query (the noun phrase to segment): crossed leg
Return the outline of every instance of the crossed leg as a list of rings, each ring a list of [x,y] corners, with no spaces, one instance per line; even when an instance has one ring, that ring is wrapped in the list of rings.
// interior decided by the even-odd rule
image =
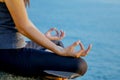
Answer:
[[[41,49],[46,50],[46,49],[42,47],[31,41],[28,41],[26,47],[26,48],[30,48]],[[46,76],[45,78],[49,80],[69,80],[67,78],[63,78],[50,76]],[[60,41],[54,41],[52,42],[59,46],[64,47],[63,43]],[[48,49],[47,51],[49,51]]]

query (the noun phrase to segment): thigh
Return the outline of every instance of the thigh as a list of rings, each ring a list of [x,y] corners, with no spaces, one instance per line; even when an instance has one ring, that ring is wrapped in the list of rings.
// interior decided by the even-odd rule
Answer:
[[[82,60],[81,58],[77,58],[65,57],[57,55],[54,53],[49,52],[42,50],[38,50],[30,48],[21,48],[23,49],[15,50],[6,50],[0,51],[0,69],[1,69],[8,72],[13,73],[20,75],[24,75],[27,76],[25,75],[31,76],[40,75],[45,70],[49,70],[62,71],[73,72],[77,72],[79,68],[80,63],[81,65],[81,60]]]
[[[34,69],[38,69],[36,67],[39,67],[39,69],[43,69],[47,70],[51,69],[49,70],[61,70],[65,71],[63,70],[68,71],[76,71],[75,69],[79,68],[78,67],[79,61],[80,61],[79,59],[67,57],[59,56],[54,53],[49,52],[45,51],[44,52],[44,48],[31,41],[28,41],[26,47],[27,48],[29,49],[25,49],[24,53],[25,52],[26,52],[32,55],[29,56],[31,56],[30,59],[31,62],[30,62],[32,66],[30,67],[35,67]],[[64,47],[63,43],[60,41],[51,41],[53,42],[57,45],[63,47]]]
[[[25,59],[27,60],[25,61],[29,61],[26,63],[30,63],[29,64],[32,69],[39,70],[53,70],[66,71],[70,71],[74,72],[77,71],[80,60],[80,59],[75,58],[67,57],[60,56],[54,53],[48,52],[43,50],[29,49],[25,49],[27,48],[23,49],[20,53],[20,54],[25,53],[26,58],[22,58]]]
[[[86,60],[84,60],[81,58],[79,58],[65,57],[57,55],[54,53],[49,52],[40,50],[33,50],[35,49],[31,50],[30,57],[29,55],[30,70],[31,72],[39,75],[40,72],[46,70],[61,71],[76,73],[81,74],[79,75],[84,75],[87,69],[87,65],[85,61]]]

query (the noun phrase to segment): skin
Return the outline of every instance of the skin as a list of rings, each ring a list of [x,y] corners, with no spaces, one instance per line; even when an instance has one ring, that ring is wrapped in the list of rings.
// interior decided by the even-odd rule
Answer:
[[[65,34],[63,31],[59,31],[55,28],[52,28],[49,30],[44,34],[38,30],[36,26],[31,22],[27,14],[25,5],[23,0],[0,0],[0,2],[5,2],[6,5],[13,19],[16,26],[16,27],[20,33],[27,37],[41,46],[42,46],[50,50],[56,54],[61,56],[72,57],[78,58],[81,57],[86,56],[89,52],[92,46],[93,45],[89,45],[87,49],[85,49],[83,44],[82,44],[80,40],[79,40],[75,42],[69,46],[64,48],[62,48],[56,45],[52,42],[49,40],[62,40],[64,38]],[[75,48],[76,46],[80,46],[80,50],[76,51],[75,52]],[[56,33],[57,34],[53,36],[52,34],[51,36],[51,32],[52,32],[55,31]]]
[[[51,40],[62,40],[64,38],[65,34],[65,32],[61,30],[59,32],[56,28],[52,28],[48,30],[45,34],[46,37]],[[53,32],[57,33],[54,35],[54,36],[50,34]]]
[[[89,45],[87,49],[84,49],[84,48],[83,44],[79,41],[74,42],[73,44],[65,48],[61,48],[56,45],[55,44],[51,42],[49,38],[55,38],[55,36],[52,37],[51,35],[47,36],[47,37],[37,29],[37,27],[32,23],[28,17],[24,3],[24,1],[22,0],[4,0],[4,1],[6,4],[15,23],[16,27],[20,33],[21,33],[27,37],[34,41],[40,45],[50,50],[59,55],[64,56],[76,57],[77,58],[82,56],[86,56],[90,50],[91,49],[91,45]],[[76,46],[80,46],[81,49],[79,51],[75,51],[74,49]],[[61,39],[61,37],[57,36],[57,37]],[[63,35],[63,33],[60,34]]]

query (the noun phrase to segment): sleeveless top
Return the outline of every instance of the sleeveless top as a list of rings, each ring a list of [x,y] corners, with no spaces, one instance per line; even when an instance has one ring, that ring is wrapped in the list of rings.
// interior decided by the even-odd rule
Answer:
[[[4,2],[0,2],[0,49],[12,49],[21,48],[25,46],[24,36],[20,33],[18,31],[15,27],[14,21],[13,20]]]

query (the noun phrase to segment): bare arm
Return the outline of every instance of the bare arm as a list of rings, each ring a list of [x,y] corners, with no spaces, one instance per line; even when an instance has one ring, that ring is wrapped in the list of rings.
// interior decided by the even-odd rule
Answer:
[[[29,19],[27,15],[27,14],[24,4],[23,0],[5,0],[5,2],[10,12],[10,14],[11,14],[17,28],[18,28],[19,32],[26,36],[40,45],[49,49],[56,53],[56,54],[64,56],[63,55],[62,53],[61,55],[60,48],[58,47],[48,39],[44,36],[45,35],[41,33]]]
[[[16,26],[20,33],[21,33],[35,42],[40,45],[50,50],[59,55],[64,56],[69,56],[78,58],[82,56],[86,56],[90,50],[92,46],[90,44],[86,50],[85,51],[83,44],[79,41],[74,42],[73,44],[65,48],[63,48],[59,47],[52,42],[47,38],[46,38],[44,34],[41,33],[29,19],[27,15],[26,9],[24,4],[23,0],[4,0],[7,6],[9,11],[10,11],[10,15],[11,14]],[[77,46],[80,46],[81,49],[79,51],[75,51],[75,49],[73,49]]]

